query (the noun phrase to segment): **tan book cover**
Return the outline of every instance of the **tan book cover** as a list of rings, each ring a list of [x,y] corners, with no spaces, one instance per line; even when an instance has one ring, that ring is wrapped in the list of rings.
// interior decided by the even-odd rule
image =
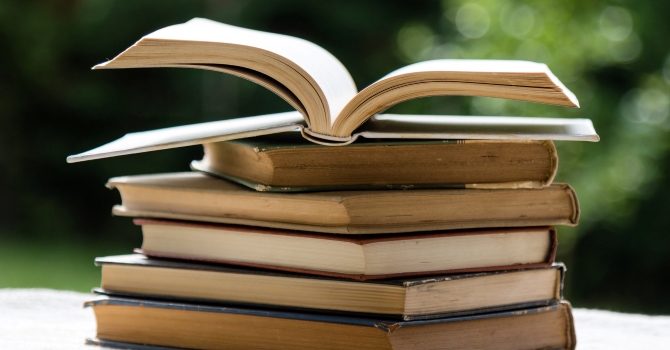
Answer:
[[[102,267],[102,279],[101,288],[94,291],[104,294],[173,300],[235,303],[239,305],[262,305],[274,307],[300,308],[387,315],[401,320],[416,320],[495,312],[533,306],[545,306],[557,303],[562,299],[562,287],[565,268],[563,264],[555,264],[549,267],[516,269],[512,270],[412,277],[364,281],[235,266],[223,264],[210,264],[174,259],[157,259],[138,254],[96,258],[95,264]]]
[[[118,189],[122,198],[122,205],[114,207],[113,211],[115,215],[235,224],[328,233],[361,234],[463,229],[469,228],[518,227],[560,225],[575,226],[579,219],[579,204],[574,190],[568,184],[553,184],[542,189],[502,189],[490,190],[468,189],[432,189],[397,191],[351,191],[296,193],[278,193],[260,192],[223,180],[198,173],[172,173],[166,174],[118,177],[109,180],[108,187]]]
[[[558,167],[558,157],[553,141],[517,140],[432,140],[408,142],[361,142],[338,148],[323,146],[308,142],[295,133],[283,134],[204,144],[204,156],[202,160],[190,163],[192,169],[224,178],[260,191],[281,192],[292,192],[342,190],[443,188],[542,188],[552,183]]]
[[[96,339],[87,340],[90,344],[135,349],[131,343],[182,348],[215,349],[225,348],[238,349],[254,348],[261,349],[392,349],[396,350],[493,349],[509,350],[526,349],[574,349],[576,345],[574,323],[570,304],[566,302],[544,307],[528,308],[504,312],[414,321],[397,321],[381,317],[357,317],[340,315],[196,304],[103,296],[87,302],[86,306],[93,308],[97,323]]]

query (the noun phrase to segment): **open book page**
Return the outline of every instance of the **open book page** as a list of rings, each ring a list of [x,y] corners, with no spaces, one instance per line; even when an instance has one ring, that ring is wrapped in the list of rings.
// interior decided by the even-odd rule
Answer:
[[[127,134],[121,138],[86,152],[67,157],[69,163],[147,152],[202,144],[292,131],[297,131],[303,128],[304,120],[299,112],[288,112],[260,116],[194,124]]]
[[[520,140],[555,140],[598,141],[599,139],[590,120],[586,119],[572,119],[517,117],[438,116],[410,115],[377,115],[367,121],[347,143],[332,144],[324,143],[331,146],[342,146],[354,142],[359,136],[376,139],[437,139]],[[119,139],[89,151],[68,157],[67,161],[71,163],[138,153],[216,142],[294,131],[304,131],[304,121],[298,111],[273,114],[188,125],[142,132],[130,133]],[[307,139],[314,141],[303,133]]]
[[[352,133],[369,118],[393,105],[415,98],[442,95],[486,96],[574,107],[578,107],[578,100],[551,72],[544,64],[522,61],[488,60],[433,60],[406,66],[391,73],[358,93],[349,73],[335,57],[319,46],[299,38],[241,28],[204,19],[197,18],[185,23],[164,28],[148,35],[109,62],[98,65],[93,69],[155,67],[178,67],[208,69],[236,75],[266,87],[281,97],[302,114],[308,126],[302,131],[316,142],[334,142],[345,143],[351,141]]]
[[[146,36],[113,60],[94,67],[95,69],[114,68],[164,67],[189,65],[228,65],[246,68],[267,76],[283,85],[297,97],[303,105],[310,128],[319,133],[329,133],[331,118],[339,114],[344,105],[354,97],[357,90],[352,78],[345,68],[332,54],[315,44],[299,38],[241,28],[204,19],[196,18],[186,23],[167,27]]]
[[[577,99],[551,72],[545,64],[525,61],[499,60],[457,60],[445,59],[421,62],[398,69],[361,91],[344,109],[336,119],[333,128],[333,136],[346,137],[371,116],[395,104],[408,100],[427,96],[448,95],[482,96],[512,99],[573,107],[579,107]]]
[[[522,117],[452,116],[379,114],[372,117],[357,130],[355,135],[373,139],[441,139],[464,140],[544,140],[567,141],[585,141],[596,142],[600,139],[595,130],[591,121],[587,119],[544,118]]]
[[[192,68],[208,70],[230,74],[253,82],[271,91],[283,99],[299,112],[302,116],[306,116],[307,112],[299,99],[285,86],[268,76],[249,69],[235,66],[225,65],[199,64],[176,64],[172,67],[179,68]]]
[[[501,85],[542,87],[566,91],[567,98],[574,104],[578,105],[575,96],[565,88],[561,82],[557,79],[545,64],[527,61],[511,60],[452,59],[441,59],[421,62],[404,67],[390,73],[378,81],[406,74],[430,72],[445,72],[456,81],[497,84]]]

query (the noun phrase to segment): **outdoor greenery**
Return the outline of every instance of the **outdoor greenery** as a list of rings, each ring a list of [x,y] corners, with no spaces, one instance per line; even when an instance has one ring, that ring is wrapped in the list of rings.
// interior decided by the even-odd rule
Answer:
[[[0,0],[0,219],[0,287],[45,287],[85,291],[97,285],[100,271],[92,265],[92,257],[102,254],[128,253],[140,243],[140,231],[126,218],[112,218],[109,210],[120,198],[103,184],[111,176],[188,170],[189,161],[202,155],[200,146],[68,165],[64,157],[95,147],[133,131],[290,110],[290,105],[266,90],[243,80],[211,72],[177,69],[90,71],[90,67],[117,54],[148,32],[200,16],[236,25],[297,36],[317,43],[337,56],[350,71],[360,90],[396,68],[418,61],[440,58],[477,58],[520,59],[544,62],[579,97],[581,109],[574,109],[488,98],[436,97],[407,102],[392,108],[391,113],[412,113],[537,116],[592,119],[602,139],[600,143],[557,142],[560,159],[558,181],[572,183],[579,196],[583,214],[578,228],[560,228],[559,258],[568,264],[567,298],[577,306],[657,314],[670,313],[670,302],[666,297],[670,282],[670,124],[670,20],[670,2],[646,0],[631,1],[527,0],[368,1],[250,0],[205,1],[109,0],[28,1]]]

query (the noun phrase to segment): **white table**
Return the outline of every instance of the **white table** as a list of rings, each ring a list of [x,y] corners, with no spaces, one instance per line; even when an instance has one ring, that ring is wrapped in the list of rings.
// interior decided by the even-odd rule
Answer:
[[[97,350],[97,347],[84,345],[84,338],[95,336],[95,321],[91,310],[82,308],[82,303],[91,295],[81,293],[36,289],[0,289],[0,349],[89,350]],[[670,316],[651,316],[617,313],[597,310],[575,309],[574,313],[577,336],[578,349],[670,349]]]

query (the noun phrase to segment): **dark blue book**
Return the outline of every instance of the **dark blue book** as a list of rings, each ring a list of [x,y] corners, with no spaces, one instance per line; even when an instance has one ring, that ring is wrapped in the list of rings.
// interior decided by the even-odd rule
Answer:
[[[144,349],[150,346],[191,349],[549,349],[574,349],[576,342],[570,303],[564,302],[544,307],[529,308],[493,313],[426,320],[398,321],[386,318],[355,317],[303,312],[294,312],[249,308],[228,307],[103,296],[85,303],[94,310],[97,321],[97,335],[89,343],[129,349]]]

